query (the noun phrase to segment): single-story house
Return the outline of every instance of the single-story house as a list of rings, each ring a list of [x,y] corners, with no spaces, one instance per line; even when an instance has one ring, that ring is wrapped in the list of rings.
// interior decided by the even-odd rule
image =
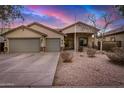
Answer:
[[[118,42],[118,44],[120,47],[124,47],[124,26],[121,27],[116,29],[105,33],[105,41],[111,41]]]
[[[96,43],[96,38],[91,36],[95,34],[100,30],[90,25],[86,24],[82,22],[77,22],[75,23],[64,28],[60,30],[60,31],[66,35],[65,40],[65,49],[74,49],[78,50],[80,48],[84,46],[89,47],[94,47],[92,46],[96,45],[97,41]]]
[[[53,52],[59,51],[65,48],[66,49],[74,49],[78,50],[79,48],[84,46],[88,47],[92,47],[95,44],[96,38],[92,38],[92,35],[98,33],[96,32],[100,30],[94,27],[81,22],[77,22],[64,28],[59,30],[60,31],[51,28],[42,24],[35,22],[25,26],[23,26],[23,25],[10,30],[2,34],[4,36],[5,40],[5,50],[8,52],[38,52],[42,51]]]

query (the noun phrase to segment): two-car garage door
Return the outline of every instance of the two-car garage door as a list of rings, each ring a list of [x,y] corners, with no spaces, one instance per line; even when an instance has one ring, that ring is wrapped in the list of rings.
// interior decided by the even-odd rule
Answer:
[[[22,53],[23,52],[40,52],[40,39],[38,38],[13,38],[9,39],[9,52],[13,53],[16,52]],[[56,52],[60,51],[60,39],[58,38],[47,38],[46,41],[46,51],[49,52]]]
[[[14,39],[9,39],[9,51],[12,52],[39,52],[40,50],[40,39],[38,38],[12,38]]]

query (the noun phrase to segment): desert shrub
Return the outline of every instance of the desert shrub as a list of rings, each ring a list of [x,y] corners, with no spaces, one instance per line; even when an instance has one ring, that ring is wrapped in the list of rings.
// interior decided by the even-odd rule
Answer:
[[[83,47],[81,47],[77,50],[80,52],[83,52]]]
[[[89,57],[95,57],[96,51],[95,49],[89,48],[87,51],[88,58]]]
[[[68,62],[66,63],[71,62],[72,62],[73,54],[72,53],[63,51],[61,54],[61,59],[62,57],[63,62]]]
[[[98,49],[98,46],[94,45],[94,49]]]
[[[124,54],[124,48],[122,47],[114,47],[113,49],[112,47],[112,52],[120,53],[123,52]]]
[[[108,51],[113,51],[111,50],[115,47],[117,47],[117,43],[115,42],[103,42],[103,50]]]
[[[107,53],[107,55],[110,60],[110,62],[112,62],[120,64],[124,64],[124,48],[119,48],[115,47],[117,48],[113,48],[113,52]]]

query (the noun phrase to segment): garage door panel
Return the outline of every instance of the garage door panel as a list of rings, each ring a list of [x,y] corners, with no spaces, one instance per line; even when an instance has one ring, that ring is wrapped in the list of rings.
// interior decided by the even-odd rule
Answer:
[[[40,39],[9,39],[9,48],[10,52],[39,52],[40,50]]]
[[[60,51],[60,39],[58,38],[51,38],[47,39],[47,51],[50,52],[56,52]]]

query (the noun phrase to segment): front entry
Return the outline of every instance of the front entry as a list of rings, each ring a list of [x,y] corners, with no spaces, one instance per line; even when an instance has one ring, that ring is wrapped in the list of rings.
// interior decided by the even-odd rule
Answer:
[[[83,37],[79,37],[79,48],[83,48],[81,47],[86,46],[88,45],[88,39]]]

